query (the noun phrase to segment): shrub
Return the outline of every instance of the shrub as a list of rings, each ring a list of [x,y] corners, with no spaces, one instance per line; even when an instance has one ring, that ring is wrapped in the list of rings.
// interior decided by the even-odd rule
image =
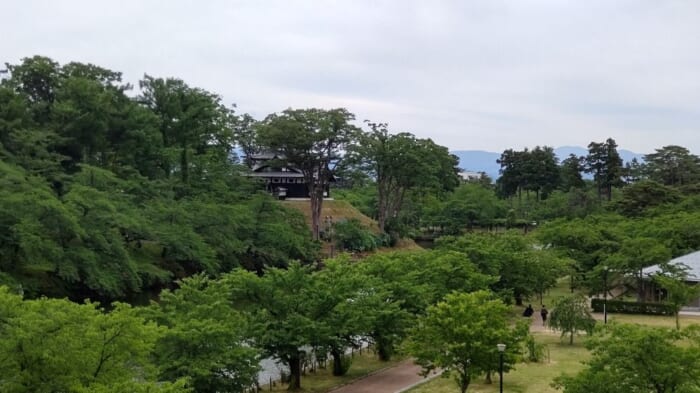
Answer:
[[[545,357],[547,347],[546,344],[536,342],[534,336],[528,335],[525,341],[525,346],[527,351],[526,358],[527,362],[538,362],[542,361]]]
[[[607,300],[607,313],[614,313],[637,314],[660,315],[674,315],[671,305],[660,303],[635,302],[615,300]],[[595,312],[603,312],[604,299],[592,299],[591,306]]]
[[[367,251],[377,248],[377,239],[374,234],[357,219],[351,219],[344,221],[339,221],[333,225],[335,242],[338,246],[346,250],[353,251]]]

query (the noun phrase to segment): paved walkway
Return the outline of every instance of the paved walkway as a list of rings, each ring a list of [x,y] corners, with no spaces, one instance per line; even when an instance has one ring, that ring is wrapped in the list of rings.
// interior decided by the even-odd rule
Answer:
[[[330,391],[333,393],[394,393],[403,392],[427,380],[418,374],[421,372],[421,367],[414,364],[412,360],[407,360],[393,367],[367,377]],[[536,312],[532,319],[531,331],[536,332],[550,332],[552,331],[543,326],[539,312]],[[427,378],[433,378],[438,376],[439,374],[432,375]]]
[[[395,366],[352,383],[330,391],[333,393],[391,393],[400,392],[424,381],[426,379],[418,374],[421,370],[420,366],[415,365],[412,360],[407,360]]]

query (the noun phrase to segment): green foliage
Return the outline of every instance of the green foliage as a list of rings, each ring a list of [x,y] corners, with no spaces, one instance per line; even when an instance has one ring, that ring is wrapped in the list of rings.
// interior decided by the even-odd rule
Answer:
[[[356,141],[358,129],[349,123],[354,119],[354,115],[343,108],[327,110],[313,108],[309,109],[288,109],[279,114],[271,114],[258,126],[257,143],[261,147],[277,154],[286,165],[294,167],[302,173],[309,191],[313,240],[318,240],[320,235],[321,213],[324,194],[333,175],[333,170],[343,158],[341,152],[345,151]]]
[[[612,187],[622,185],[623,165],[622,160],[617,150],[617,144],[614,139],[608,138],[604,143],[591,142],[588,146],[589,153],[585,159],[585,171],[592,174],[597,186],[599,196],[606,195],[609,202],[612,198]]]
[[[680,194],[674,189],[652,181],[644,180],[625,187],[622,191],[622,198],[616,202],[616,206],[619,212],[626,216],[637,216],[642,214],[648,209],[660,205],[677,203],[680,199]]]
[[[341,375],[348,370],[343,363],[343,356],[346,348],[358,345],[357,338],[369,335],[379,315],[391,314],[397,304],[378,281],[363,274],[358,265],[342,260],[329,260],[320,272],[293,262],[287,269],[270,268],[261,276],[238,269],[224,276],[223,283],[229,293],[229,298],[237,308],[247,313],[250,317],[248,333],[256,347],[261,348],[264,354],[284,362],[291,369],[290,389],[298,389],[301,385],[301,361],[307,354],[301,349],[308,346],[321,354],[330,353],[334,359],[334,375]]]
[[[441,233],[448,234],[460,234],[463,229],[470,229],[474,227],[487,227],[493,224],[497,218],[506,216],[506,206],[505,202],[497,198],[493,191],[478,184],[462,184],[442,201],[435,198],[426,205],[423,215],[422,222],[429,226],[442,228]]]
[[[419,139],[409,133],[390,134],[386,124],[367,122],[371,130],[361,134],[358,143],[352,145],[348,152],[348,160],[352,166],[366,173],[375,180],[377,199],[377,219],[380,230],[389,232],[397,231],[405,219],[404,209],[407,197],[411,192],[425,192],[440,193],[454,189],[459,183],[457,175],[457,158],[449,153],[447,148],[438,145],[429,139]],[[395,221],[393,231],[389,221]]]
[[[501,175],[496,183],[501,196],[508,197],[516,195],[520,196],[523,191],[533,191],[537,194],[535,200],[546,199],[549,193],[558,187],[560,180],[560,169],[553,148],[546,146],[542,147],[538,146],[531,150],[526,148],[522,151],[516,151],[509,149],[503,152],[498,162],[501,167],[500,171]]]
[[[592,352],[592,357],[584,370],[574,376],[560,376],[554,383],[566,393],[610,393],[623,391],[628,392],[652,392],[661,393],[682,392],[686,393],[697,392],[700,378],[700,342],[697,329],[687,329],[683,331],[676,331],[668,329],[643,327],[639,325],[613,324],[601,328],[594,338],[588,341],[586,345]]]
[[[381,240],[373,234],[371,230],[365,226],[357,219],[351,219],[343,221],[335,222],[333,225],[333,237],[338,246],[345,250],[352,251],[359,251],[359,252],[372,250],[378,247]]]
[[[140,97],[127,96],[130,86],[121,82],[121,74],[92,64],[72,63],[61,65],[45,57],[36,56],[8,66],[8,77],[0,81],[0,274],[5,282],[21,285],[27,296],[69,297],[75,300],[89,298],[106,302],[147,296],[178,279],[203,271],[213,276],[240,266],[260,272],[267,266],[285,266],[293,258],[309,263],[317,258],[318,245],[312,241],[302,217],[257,193],[258,186],[242,174],[243,170],[232,157],[233,132],[249,126],[250,116],[236,116],[217,95],[191,86],[180,80],[144,76]]]
[[[532,335],[528,335],[525,339],[525,345],[526,353],[525,357],[527,362],[541,362],[545,358],[547,351],[547,345],[543,343],[538,343]]]
[[[528,238],[513,232],[497,235],[483,234],[471,234],[458,237],[442,237],[436,243],[436,248],[441,249],[458,251],[467,255],[479,268],[482,273],[500,277],[491,287],[494,291],[503,293],[508,300],[514,298],[520,304],[523,298],[533,295],[540,295],[555,285],[556,279],[563,275],[567,269],[568,261],[547,250],[539,249],[533,246]]]
[[[454,376],[462,393],[466,391],[473,378],[496,369],[498,361],[497,344],[507,344],[504,359],[504,368],[506,372],[512,368],[520,352],[520,346],[527,333],[528,327],[524,320],[513,328],[508,321],[509,308],[486,290],[472,293],[454,293],[446,296],[444,301],[428,308],[426,315],[419,320],[417,325],[411,332],[411,338],[407,345],[408,350],[422,367],[426,374],[432,370],[442,368],[445,376]]]
[[[632,301],[612,300],[608,298],[606,308],[608,313],[640,314],[653,315],[673,315],[674,313],[671,306],[663,303],[655,303]],[[604,301],[603,299],[593,298],[591,301],[591,307],[594,312],[603,312]]]
[[[196,392],[240,392],[255,383],[259,366],[258,351],[247,344],[247,322],[244,316],[237,312],[227,301],[228,294],[225,287],[199,275],[180,281],[178,290],[173,292],[166,290],[161,293],[159,302],[154,304],[148,312],[150,318],[170,329],[157,341],[155,355],[162,380],[175,381],[181,378],[187,378]]]
[[[554,307],[549,316],[547,323],[550,328],[560,331],[562,338],[568,334],[569,336],[569,344],[572,345],[574,340],[574,335],[580,331],[584,331],[590,335],[593,332],[596,322],[589,310],[588,303],[586,297],[582,295],[571,295],[559,298],[555,302]]]
[[[116,387],[129,385],[144,390],[140,383],[155,382],[155,369],[149,360],[156,342],[163,334],[164,329],[144,320],[136,310],[124,304],[115,303],[110,313],[100,309],[94,303],[78,304],[65,300],[52,299],[22,300],[19,296],[10,294],[6,287],[0,287],[0,333],[3,338],[0,342],[0,391],[11,393],[36,393],[61,391],[74,392],[88,391],[94,384],[98,391],[115,391]],[[183,392],[182,383],[178,381],[174,385],[164,384],[161,391]]]
[[[666,298],[665,302],[672,312],[676,320],[676,328],[680,329],[679,313],[682,308],[700,296],[700,285],[685,283],[688,277],[686,272],[682,270],[680,271],[672,271],[655,275],[653,280],[666,290]]]
[[[683,147],[674,145],[669,145],[655,150],[655,153],[644,155],[644,164],[643,169],[647,176],[652,180],[668,186],[696,184],[700,181],[700,158],[696,155],[690,153],[689,150]]]

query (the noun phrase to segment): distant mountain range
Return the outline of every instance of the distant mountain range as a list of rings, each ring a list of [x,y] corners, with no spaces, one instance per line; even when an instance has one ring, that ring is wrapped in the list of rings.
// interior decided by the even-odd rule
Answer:
[[[459,150],[450,152],[459,158],[459,167],[467,171],[484,172],[494,180],[499,177],[500,166],[496,161],[500,158],[501,153],[492,152],[477,150]],[[589,153],[587,149],[579,146],[564,146],[554,149],[554,150],[560,162],[571,154],[579,156],[585,156]],[[625,163],[635,158],[640,161],[643,160],[644,154],[636,153],[628,150],[620,149],[618,151]]]

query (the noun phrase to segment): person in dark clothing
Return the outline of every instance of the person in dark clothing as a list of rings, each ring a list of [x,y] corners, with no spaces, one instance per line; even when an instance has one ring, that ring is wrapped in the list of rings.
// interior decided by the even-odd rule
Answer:
[[[545,306],[546,305],[542,305],[542,308],[540,312],[542,318],[543,324],[544,325],[546,325],[547,315],[548,317],[548,311]]]
[[[531,304],[529,304],[526,308],[523,313],[523,317],[531,317],[534,313],[534,309],[533,309]]]

